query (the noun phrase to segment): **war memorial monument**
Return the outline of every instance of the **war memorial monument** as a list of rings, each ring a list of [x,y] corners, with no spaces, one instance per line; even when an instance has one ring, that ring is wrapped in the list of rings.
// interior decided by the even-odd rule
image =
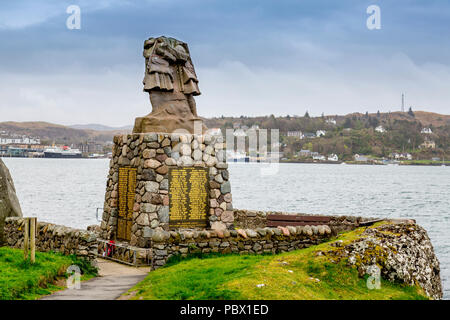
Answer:
[[[232,198],[223,137],[208,134],[207,129],[197,114],[194,96],[200,95],[198,81],[187,44],[172,38],[161,37],[147,39],[144,44],[145,70],[144,83],[144,92],[148,92],[153,111],[145,117],[136,118],[132,135],[115,136],[105,199],[103,221],[101,225],[103,238],[127,241],[132,246],[146,248],[155,231],[168,231],[178,229],[226,229],[233,224]]]

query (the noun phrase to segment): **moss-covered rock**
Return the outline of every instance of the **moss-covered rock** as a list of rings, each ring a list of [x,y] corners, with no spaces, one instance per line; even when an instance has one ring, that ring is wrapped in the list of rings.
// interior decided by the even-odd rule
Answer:
[[[347,260],[350,265],[356,266],[360,275],[372,274],[376,268],[382,277],[393,282],[399,282],[411,285],[419,285],[430,298],[441,299],[443,294],[440,276],[440,269],[439,262],[434,252],[433,247],[425,229],[414,223],[391,223],[387,222],[367,228],[350,241],[332,244],[334,248],[324,253],[335,261]]]

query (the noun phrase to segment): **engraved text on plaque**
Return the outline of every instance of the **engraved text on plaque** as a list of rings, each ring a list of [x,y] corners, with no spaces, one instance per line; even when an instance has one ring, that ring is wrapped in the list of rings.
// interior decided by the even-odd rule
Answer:
[[[170,228],[205,228],[207,224],[208,200],[209,196],[208,191],[208,168],[183,167],[185,168],[172,168],[169,172],[169,189],[170,211],[170,219],[169,224]]]
[[[131,233],[133,210],[134,202],[135,198],[136,178],[136,168],[123,167],[119,169],[119,180],[118,193],[119,199],[118,203],[119,211],[118,209],[117,232],[117,238],[123,240],[131,240]]]

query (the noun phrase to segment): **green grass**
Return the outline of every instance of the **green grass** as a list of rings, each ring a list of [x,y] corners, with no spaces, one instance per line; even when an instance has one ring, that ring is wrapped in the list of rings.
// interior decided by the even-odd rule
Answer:
[[[78,260],[73,256],[65,256],[55,253],[46,253],[36,252],[36,262],[32,265],[29,260],[25,261],[23,257],[23,251],[19,249],[15,249],[4,247],[0,247],[0,300],[9,300],[18,299],[33,300],[43,295],[47,295],[55,291],[63,289],[64,287],[53,284],[58,277],[66,277],[66,271],[67,267],[73,264],[79,265],[83,273],[82,280],[89,278],[96,275],[96,270],[89,266],[86,262]]]
[[[337,263],[330,262],[326,256],[317,255],[317,251],[336,250],[328,242],[309,248],[276,255],[265,256],[251,255],[242,256],[236,255],[214,255],[194,257],[173,260],[164,267],[149,273],[146,279],[128,291],[130,299],[170,300],[175,299],[198,299],[202,300],[217,299],[244,299],[255,300],[264,299],[287,300],[328,300],[332,299],[359,300],[383,300],[398,299],[405,300],[428,299],[419,287],[381,281],[381,289],[369,290],[366,285],[367,277],[360,278],[355,267],[349,267],[344,259]],[[362,230],[360,229],[340,236],[344,243],[349,242],[358,237]],[[258,287],[261,283],[265,286]]]
[[[403,164],[414,165],[442,165],[443,163],[441,159],[441,161],[425,160],[406,160],[402,161]],[[450,161],[447,160],[443,162],[447,165],[450,165]]]

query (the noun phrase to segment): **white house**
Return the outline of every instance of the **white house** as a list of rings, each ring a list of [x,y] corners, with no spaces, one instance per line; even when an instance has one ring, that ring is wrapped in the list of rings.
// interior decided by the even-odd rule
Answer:
[[[311,156],[311,152],[310,150],[306,150],[302,149],[299,153],[299,156],[302,157],[307,157]]]
[[[402,154],[396,153],[392,153],[391,156],[391,158],[394,158],[395,160],[399,160],[403,159],[412,160],[412,155],[408,153],[400,153]]]
[[[325,161],[326,159],[326,157],[322,155],[318,154],[319,155],[315,155],[313,156],[313,160]]]
[[[330,154],[328,157],[328,161],[332,161],[337,162],[339,160],[337,155],[335,154]]]
[[[301,139],[303,139],[303,133],[300,131],[288,131],[287,134],[288,137],[295,137]]]
[[[396,160],[400,159],[400,154],[396,153],[391,153],[390,157],[391,155],[391,159],[392,158]]]
[[[326,123],[334,125],[336,125],[336,120],[334,119],[328,119],[327,118]]]
[[[244,162],[246,157],[246,153],[242,151],[227,150],[226,153],[227,157],[227,161],[232,162]]]
[[[318,130],[316,133],[317,138],[318,137],[325,136],[326,132],[327,131],[322,130]]]
[[[222,134],[222,130],[219,128],[210,128],[212,129],[208,129],[207,132],[208,133],[211,135],[216,136],[221,136]]]
[[[422,134],[431,134],[433,133],[431,129],[432,128],[423,128],[421,131]]]
[[[233,134],[234,136],[239,137],[246,137],[247,135],[243,129],[236,129]]]
[[[40,144],[40,139],[38,138],[33,138],[25,137],[27,138],[23,138],[23,143],[26,144],[30,144],[34,145],[36,144]]]
[[[0,137],[0,145],[17,144],[25,144],[36,145],[40,144],[40,139],[38,138],[32,138],[25,136],[21,137]]]
[[[435,142],[431,140],[425,139],[425,140],[419,147],[419,148],[424,149],[434,149],[436,148],[436,144]]]
[[[303,137],[306,138],[316,138],[316,134],[315,133],[311,133],[308,132],[304,133]]]
[[[376,131],[380,133],[383,133],[387,131],[382,127],[384,126],[378,126],[375,128],[375,132]]]

